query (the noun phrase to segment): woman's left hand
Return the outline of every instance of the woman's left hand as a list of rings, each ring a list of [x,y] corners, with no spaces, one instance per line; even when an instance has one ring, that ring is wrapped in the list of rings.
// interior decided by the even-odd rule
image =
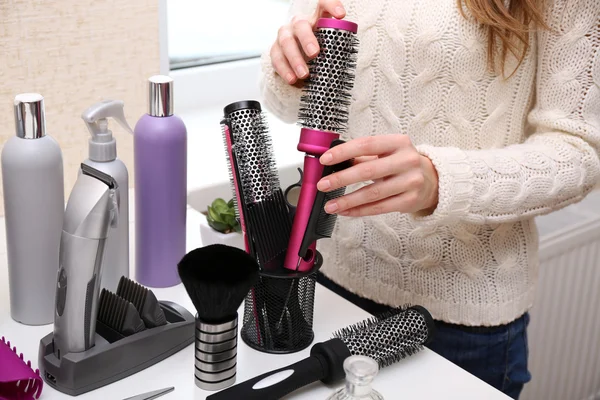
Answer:
[[[422,155],[415,149],[408,136],[399,134],[358,138],[336,146],[323,154],[320,159],[321,164],[326,165],[336,164],[354,158],[354,166],[320,179],[317,187],[320,191],[327,192],[349,185],[367,181],[374,181],[354,192],[328,202],[325,207],[325,211],[331,214],[335,213],[346,216],[363,216],[383,214],[392,212],[411,213],[431,213],[438,204],[438,178],[436,170],[429,158]]]

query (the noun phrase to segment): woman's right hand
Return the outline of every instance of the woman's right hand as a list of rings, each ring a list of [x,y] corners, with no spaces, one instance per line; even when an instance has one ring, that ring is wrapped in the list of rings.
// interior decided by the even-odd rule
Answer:
[[[346,12],[340,0],[319,0],[317,7],[314,13],[310,18],[294,16],[291,23],[282,26],[279,30],[277,39],[273,45],[270,52],[271,61],[275,70],[284,80],[293,85],[308,77],[309,73],[308,67],[306,61],[317,56],[319,52],[319,46],[316,38],[313,32],[315,26],[319,18],[328,17],[334,17],[338,19],[344,18]]]

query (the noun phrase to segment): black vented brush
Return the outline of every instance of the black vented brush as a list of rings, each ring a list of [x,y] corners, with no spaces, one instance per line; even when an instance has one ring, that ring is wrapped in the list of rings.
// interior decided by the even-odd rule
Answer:
[[[236,375],[237,355],[238,309],[251,288],[258,280],[259,266],[254,258],[243,250],[229,246],[216,244],[196,249],[186,254],[178,264],[178,272],[184,286],[196,309],[195,381],[197,386],[205,390],[219,390],[234,383]]]
[[[240,101],[229,105],[224,109],[225,117],[222,123],[230,170],[231,184],[242,229],[245,233],[247,249],[249,253],[255,256],[262,268],[266,270],[275,270],[281,267],[287,246],[291,228],[287,206],[280,185],[272,149],[271,140],[266,122],[259,101]]]
[[[435,332],[434,322],[428,311],[419,305],[407,308],[399,308],[387,314],[366,320],[336,332],[330,340],[312,346],[310,357],[289,366],[269,372],[207,397],[212,400],[277,400],[300,388],[319,380],[328,384],[344,379],[343,361],[351,355],[364,355],[375,359],[381,368],[388,366],[419,351],[432,339]],[[283,379],[275,379],[275,375],[284,371],[292,371]],[[272,378],[273,383],[266,383]],[[260,386],[256,384],[263,381]]]

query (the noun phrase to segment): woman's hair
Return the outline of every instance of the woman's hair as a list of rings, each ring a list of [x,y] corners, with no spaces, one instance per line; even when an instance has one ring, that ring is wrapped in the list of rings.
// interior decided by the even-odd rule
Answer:
[[[529,36],[531,29],[547,27],[543,19],[542,0],[508,0],[505,6],[505,0],[457,0],[460,11],[465,16],[463,5],[478,23],[484,26],[488,34],[488,63],[491,69],[495,70],[499,66],[503,75],[505,71],[505,63],[509,53],[514,55],[520,65],[524,58],[529,47]]]

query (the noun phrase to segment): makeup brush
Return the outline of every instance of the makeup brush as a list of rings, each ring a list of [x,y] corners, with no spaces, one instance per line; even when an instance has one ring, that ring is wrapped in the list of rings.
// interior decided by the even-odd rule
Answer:
[[[236,377],[237,353],[238,309],[252,287],[258,280],[259,266],[255,258],[241,249],[221,244],[216,244],[195,249],[186,254],[178,264],[178,272],[184,286],[197,311],[196,319],[195,374],[195,382],[198,387],[205,390],[219,390],[234,384]]]

